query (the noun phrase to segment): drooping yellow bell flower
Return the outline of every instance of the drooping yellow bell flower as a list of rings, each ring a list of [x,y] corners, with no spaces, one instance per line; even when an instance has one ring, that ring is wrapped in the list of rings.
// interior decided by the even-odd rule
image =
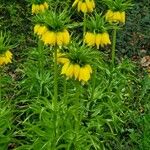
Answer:
[[[109,39],[109,34],[107,32],[99,33],[95,34],[97,33],[86,32],[88,33],[85,34],[84,41],[88,46],[92,46],[96,45],[98,50],[100,46],[103,47],[106,45],[111,44],[110,37]]]
[[[8,49],[5,53],[1,54],[0,55],[0,66],[7,64],[12,62],[12,54]]]
[[[102,33],[101,38],[101,43],[102,41],[101,45],[102,47],[106,45],[111,44],[110,37],[109,39],[109,34],[107,32],[103,32],[105,33]]]
[[[64,39],[63,36],[64,33],[62,32],[57,32],[56,35],[57,41],[57,45],[62,46],[63,44]]]
[[[80,11],[84,13],[91,12],[93,11],[95,7],[95,3],[94,0],[84,0],[86,1],[80,0],[75,0],[73,4],[72,3],[72,7],[75,7],[77,4],[77,9],[79,13]]]
[[[41,26],[38,28],[37,35],[41,36],[48,31],[47,27],[45,26]]]
[[[40,24],[36,24],[34,27],[34,34],[37,34],[38,32],[39,27],[40,29]]]
[[[87,43],[88,46],[94,46],[95,44],[95,38],[96,40],[95,35],[96,34],[90,33],[92,32],[87,32],[85,35],[84,42]]]
[[[66,76],[70,78],[72,78],[74,74],[74,65],[70,63],[65,73]]]
[[[65,63],[62,68],[61,70],[61,74],[66,74],[66,72],[70,64],[70,60],[69,62]]]
[[[37,14],[41,12],[43,12],[48,9],[48,4],[49,3],[45,2],[41,4],[32,4],[32,14]]]
[[[83,2],[80,7],[81,12],[86,13],[87,13],[88,9],[87,10],[87,6],[85,2]]]
[[[56,45],[61,46],[69,44],[70,40],[70,36],[68,31],[66,29],[64,30],[59,32],[47,31],[46,32],[42,34],[41,40],[43,41],[45,45],[49,45],[48,44],[53,46]]]
[[[64,64],[70,62],[68,58],[65,57],[67,56],[63,53],[57,52],[57,62],[60,64]]]
[[[44,43],[46,45],[52,45],[52,46],[56,45],[57,41],[56,33],[51,31],[48,31],[42,35],[41,39]]]
[[[79,75],[80,71],[80,65],[76,64],[74,64],[74,75],[75,79],[77,79]]]
[[[105,15],[106,20],[111,23],[114,22],[119,22],[124,24],[125,22],[125,11],[120,12],[122,11],[116,11],[108,10],[106,14]]]
[[[87,82],[90,78],[91,70],[92,70],[90,66],[91,65],[86,65],[80,68],[79,78],[78,76],[79,81]],[[90,67],[90,68],[89,69],[89,67]]]
[[[65,29],[64,28],[63,35],[63,44],[65,45],[69,44],[70,40],[70,36],[69,32]]]
[[[92,69],[90,65],[88,64],[81,67],[79,64],[73,64],[69,62],[68,62],[64,64],[61,71],[61,74],[65,74],[67,77],[68,78],[72,78],[72,77],[76,80],[83,82],[87,82],[90,78],[92,71]]]
[[[99,48],[99,47],[102,43],[102,34],[98,33],[100,34],[96,34],[95,44],[96,44],[98,50]]]
[[[91,0],[85,0],[88,12],[92,12],[95,7],[95,3],[94,0],[90,1]]]

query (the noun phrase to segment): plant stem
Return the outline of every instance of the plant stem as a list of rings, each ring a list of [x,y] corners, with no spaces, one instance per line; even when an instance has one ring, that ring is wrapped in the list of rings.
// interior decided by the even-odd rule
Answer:
[[[43,79],[44,65],[44,49],[42,41],[39,39],[38,41],[38,45],[39,59],[39,73],[41,78]],[[40,96],[42,94],[43,90],[43,85],[40,85]]]
[[[0,66],[0,103],[2,99],[2,90],[1,92],[2,88],[2,81],[1,83],[2,79],[2,70]]]
[[[75,103],[76,107],[76,112],[75,125],[75,129],[76,137],[78,140],[78,137],[80,126],[80,119],[81,121],[80,114],[80,98],[79,100],[80,96],[80,91],[81,89],[80,84],[77,80],[76,82],[76,94],[75,95],[76,99],[76,103],[75,101],[76,105]],[[76,143],[75,150],[78,150],[78,146]],[[75,138],[75,143],[78,142],[78,141],[77,142]]]
[[[57,64],[57,46],[55,46],[54,49],[54,94],[53,105],[55,110],[57,106],[58,94],[58,81],[57,83],[58,77]]]
[[[76,96],[75,94],[76,98],[76,102],[77,112],[76,111],[77,118],[76,125],[76,129],[78,132],[80,121],[79,112],[78,108],[79,110],[80,102],[80,98],[79,100],[80,96],[80,89],[81,91],[80,86],[80,84],[77,80],[76,82]]]
[[[44,51],[43,46],[43,44],[41,40],[39,38],[38,43],[39,57],[40,57],[39,60],[40,74],[43,75],[44,66],[44,62],[43,64],[44,60],[44,56],[43,49]]]
[[[63,90],[64,98],[64,104],[66,104],[67,94],[67,81],[65,77],[64,82],[64,86]]]
[[[54,111],[53,113],[54,113],[53,119],[54,131],[54,144],[53,142],[54,149],[56,149],[55,144],[55,142],[57,138],[57,118],[58,120],[57,116],[58,110],[57,112],[57,107],[58,93],[58,75],[57,60],[57,46],[54,46],[54,96],[52,100],[52,103]]]
[[[115,57],[116,43],[116,38],[117,28],[115,27],[113,31],[113,35],[112,48],[112,65],[114,68],[115,61]]]
[[[84,13],[83,24],[83,37],[85,35],[86,31],[86,13]]]
[[[95,87],[96,81],[96,69],[94,67],[93,72],[92,85],[92,89],[91,98],[89,99],[93,100]]]

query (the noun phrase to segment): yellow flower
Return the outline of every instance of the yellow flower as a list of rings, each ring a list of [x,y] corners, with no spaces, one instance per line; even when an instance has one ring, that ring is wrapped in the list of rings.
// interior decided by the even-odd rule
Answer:
[[[56,39],[57,41],[55,32],[48,31],[42,35],[41,40],[43,41],[45,45],[49,44],[50,45],[55,45],[56,43]]]
[[[4,54],[0,54],[0,66],[7,64],[12,62],[12,54],[8,49]]]
[[[64,64],[70,61],[69,60],[69,59],[65,57],[65,54],[63,53],[58,52],[57,55],[57,62],[60,64]]]
[[[85,73],[83,81],[87,82],[90,78],[90,75],[92,71],[91,67],[89,65],[85,65],[84,68],[84,72],[85,70],[84,75]]]
[[[97,48],[98,50],[100,45],[101,45],[102,41],[102,34],[96,34],[96,43],[95,41]]]
[[[81,9],[82,2],[80,1],[79,0],[78,4],[77,8],[78,7],[77,9],[78,11],[78,13]]]
[[[88,70],[91,74],[92,73],[92,69],[90,65],[88,64],[84,66],[88,69]]]
[[[32,14],[36,13],[36,5],[34,3],[32,6]]]
[[[88,32],[87,32],[84,39],[84,42],[87,43],[88,46],[94,46],[95,44],[95,34]]]
[[[68,31],[65,29],[63,32],[63,44],[65,45],[69,44],[70,40],[70,36]]]
[[[37,35],[41,36],[48,31],[47,27],[45,26],[39,26],[39,28],[37,24],[37,29],[38,27],[37,31]]]
[[[125,23],[125,12],[124,11],[120,12],[121,11],[116,11],[108,10],[106,14],[105,15],[106,20],[110,22],[110,23],[115,22]]]
[[[103,48],[104,45],[111,44],[110,37],[109,39],[109,34],[107,32],[103,32],[105,33],[102,33],[101,38],[101,43],[102,41],[101,45]]]
[[[83,2],[80,7],[80,8],[83,13],[87,13],[87,9],[88,11],[87,6],[85,2]]]
[[[95,2],[93,0],[89,1],[91,0],[85,0],[88,12],[92,12],[95,7]]]
[[[121,17],[121,22],[124,23],[125,23],[125,12],[124,11],[120,13]]]
[[[57,44],[58,46],[67,45],[68,44],[70,40],[70,36],[68,31],[66,29],[62,32],[57,32],[56,34],[57,40]]]
[[[75,79],[77,79],[79,75],[80,71],[80,65],[76,64],[74,64],[74,75]]]
[[[48,4],[49,3],[45,2],[42,4],[32,4],[32,14],[37,14],[41,12],[43,12],[48,9]]]
[[[70,78],[73,77],[74,71],[74,65],[70,63],[70,64],[67,69],[65,75],[66,73],[66,76]]]
[[[42,28],[41,31],[39,27],[38,29],[38,35],[42,35],[41,39],[44,43],[45,45],[49,44],[51,45],[55,45],[57,44],[59,46],[66,45],[68,44],[70,40],[70,36],[68,31],[65,29],[64,31],[60,32],[56,32],[48,31],[46,27],[46,29]]]
[[[58,46],[62,46],[63,45],[64,39],[63,34],[64,36],[63,32],[57,32],[56,35],[57,40],[57,44]]]
[[[87,82],[90,78],[91,72],[92,74],[92,69],[90,65],[88,64],[87,64],[82,67],[81,68],[79,64],[72,64],[69,62],[71,61],[67,62],[63,65],[61,72],[61,74],[65,74],[68,78],[70,78],[74,77],[75,79],[76,81],[76,79],[82,82]]]
[[[46,10],[47,8],[48,10],[48,6],[49,7],[47,2],[43,2],[45,3],[43,4]]]
[[[40,4],[39,6],[39,10],[42,12],[44,12],[45,8],[44,4]]]
[[[39,30],[40,26],[41,25],[37,24],[34,26],[34,34],[37,34],[38,32],[38,28]]]
[[[79,78],[79,81],[87,82],[90,78],[90,75],[92,71],[91,67],[89,68],[90,65],[86,65],[80,68]]]
[[[62,68],[61,73],[62,74],[66,74],[66,72],[70,64],[70,60],[69,62],[65,63]]]
[[[94,33],[87,32],[84,38],[84,42],[89,46],[93,46],[96,45],[98,50],[100,45],[102,47],[109,44],[111,44],[110,37],[109,39],[109,34],[106,32],[96,34]]]
[[[91,12],[93,11],[95,7],[95,3],[94,0],[85,0],[84,2],[81,0],[75,0],[73,4],[72,3],[72,7],[76,6],[77,4],[77,8],[78,12],[80,11],[84,13]]]

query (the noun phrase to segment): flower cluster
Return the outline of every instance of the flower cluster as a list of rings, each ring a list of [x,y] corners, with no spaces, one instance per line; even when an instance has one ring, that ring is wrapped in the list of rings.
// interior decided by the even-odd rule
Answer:
[[[53,45],[51,46],[57,45],[59,46],[66,45],[68,44],[70,40],[70,36],[69,32],[65,29],[59,32],[56,32],[48,30],[48,28],[46,26],[42,25],[36,24],[34,28],[34,33],[38,35],[44,43],[46,45]]]
[[[65,74],[68,78],[72,78],[73,77],[78,80],[83,82],[87,82],[90,78],[91,72],[92,74],[92,69],[90,65],[89,64],[83,65],[85,66],[81,66],[78,64],[74,64],[69,61],[70,62],[65,63],[62,68],[61,73],[61,74]]]
[[[41,4],[32,4],[32,14],[37,14],[41,12],[43,12],[48,9],[48,4],[49,3],[45,2]]]
[[[64,64],[69,62],[69,60],[70,59],[66,58],[66,54],[65,53],[57,52],[57,60],[58,64]]]
[[[47,27],[43,25],[37,24],[34,26],[34,34],[37,34],[38,36],[42,36],[44,33],[48,31]]]
[[[106,14],[105,15],[107,21],[111,23],[114,22],[126,23],[125,22],[125,12],[124,11],[120,12],[121,11],[116,11],[108,10]]]
[[[104,47],[106,45],[111,44],[110,37],[109,39],[109,34],[107,32],[99,33],[95,34],[97,33],[86,32],[88,33],[85,34],[84,41],[88,46],[92,46],[96,45],[98,50],[99,48],[99,46]]]
[[[131,2],[131,0],[101,0],[108,6],[108,10],[105,15],[106,20],[111,23],[115,22],[116,23],[123,23],[124,25],[125,21],[125,12],[126,10],[131,8],[133,5]]]
[[[8,49],[7,51],[1,54],[0,55],[0,66],[7,64],[12,62],[12,54]]]
[[[75,0],[72,6],[73,7],[77,5],[77,7],[78,13],[80,11],[84,13],[91,12],[93,11],[95,7],[95,3],[94,0],[83,0],[85,1],[81,0]]]

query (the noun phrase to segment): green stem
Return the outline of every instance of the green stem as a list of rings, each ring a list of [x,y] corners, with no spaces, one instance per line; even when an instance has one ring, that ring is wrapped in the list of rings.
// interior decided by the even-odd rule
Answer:
[[[43,52],[44,48],[43,50],[43,44],[41,40],[39,38],[38,44],[39,58],[40,56],[39,60],[40,74],[43,75],[44,65],[44,50]]]
[[[2,81],[1,83],[2,79],[2,68],[0,66],[0,103],[2,99],[2,90],[1,92],[2,88]]]
[[[57,46],[55,46],[54,49],[54,96],[52,100],[52,103],[54,111],[53,121],[54,129],[54,139],[53,142],[54,140],[53,145],[54,143],[53,147],[55,147],[52,149],[56,149],[55,144],[57,137],[57,107],[58,93],[58,75],[57,60]]]
[[[86,31],[86,13],[84,13],[83,24],[83,37],[85,35]]]
[[[112,65],[114,68],[115,61],[115,57],[116,43],[116,38],[117,28],[115,27],[113,31],[113,35],[112,48]]]
[[[76,92],[75,97],[76,97],[75,101],[77,102],[75,102],[76,108],[76,116],[75,127],[76,137],[78,137],[80,126],[80,120],[81,120],[80,116],[81,118],[80,113],[80,95],[81,87],[79,82],[77,80],[76,82]],[[75,150],[78,150],[78,146],[76,143]],[[75,143],[77,142],[79,141],[75,141]]]
[[[64,98],[64,104],[66,104],[67,94],[67,81],[65,77],[64,82],[64,86],[63,90]]]
[[[96,80],[96,69],[94,67],[93,71],[92,84],[92,89],[91,98],[89,99],[93,100],[95,88]]]
[[[58,94],[58,81],[57,83],[58,77],[57,64],[57,46],[55,46],[54,49],[54,94],[53,105],[55,110],[57,106]]]
[[[38,46],[39,58],[39,73],[41,78],[43,79],[44,65],[44,48],[43,43],[39,38],[38,42]],[[40,88],[40,96],[43,92],[43,86],[41,83]]]
[[[78,131],[80,123],[80,117],[79,110],[78,110],[80,107],[79,108],[80,104],[80,98],[79,100],[80,96],[80,89],[81,91],[80,86],[80,84],[77,80],[76,82],[76,96],[75,94],[76,98],[76,102],[77,112],[76,113],[77,117],[76,126],[76,130]]]

